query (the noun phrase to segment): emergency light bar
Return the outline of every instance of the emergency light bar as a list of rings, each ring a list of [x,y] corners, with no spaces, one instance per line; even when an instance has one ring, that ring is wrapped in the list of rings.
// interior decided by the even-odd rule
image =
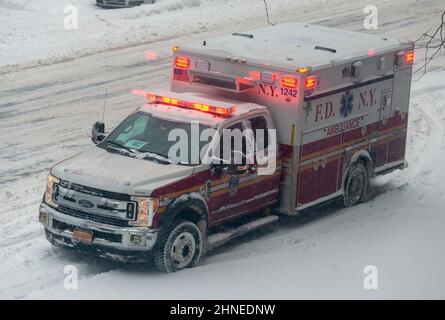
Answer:
[[[195,101],[190,101],[183,95],[165,94],[147,93],[146,96],[149,103],[154,103],[183,108],[192,109],[204,112],[218,115],[228,117],[236,111],[236,105],[225,103],[216,102],[211,100],[205,99],[199,99]]]

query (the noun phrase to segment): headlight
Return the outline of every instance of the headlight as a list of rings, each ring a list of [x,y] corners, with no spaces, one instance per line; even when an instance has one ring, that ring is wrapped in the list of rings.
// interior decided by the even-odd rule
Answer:
[[[151,226],[154,215],[158,209],[159,203],[159,199],[155,198],[132,197],[131,200],[136,201],[138,205],[138,209],[137,218],[135,221],[129,221],[129,225],[131,226],[146,227]]]
[[[45,197],[45,203],[51,206],[56,208],[58,206],[54,201],[54,186],[56,183],[60,183],[60,180],[50,174],[49,174],[47,178],[47,182],[45,194],[44,199]]]

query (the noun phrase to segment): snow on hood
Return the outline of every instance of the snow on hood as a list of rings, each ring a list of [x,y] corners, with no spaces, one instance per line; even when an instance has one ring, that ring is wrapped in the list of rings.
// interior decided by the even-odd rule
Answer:
[[[117,153],[112,153],[96,146],[91,146],[78,155],[61,162],[52,168],[51,173],[58,178],[64,180],[81,185],[104,190],[134,195],[150,195],[153,190],[157,188],[190,175],[193,173],[194,167],[181,165],[167,164],[162,164],[147,160],[137,159]]]

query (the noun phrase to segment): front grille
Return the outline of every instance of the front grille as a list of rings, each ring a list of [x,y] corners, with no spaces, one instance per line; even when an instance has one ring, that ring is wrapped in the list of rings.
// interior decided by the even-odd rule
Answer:
[[[96,196],[112,199],[124,201],[130,201],[130,195],[119,193],[102,190],[97,189],[80,185],[78,184],[67,182],[69,181],[61,180],[60,185],[68,189]]]
[[[136,220],[137,212],[137,203],[131,200],[130,195],[107,191],[97,189],[62,180],[60,183],[55,185],[55,193],[54,197],[55,201],[58,205],[58,211],[69,216],[115,226],[124,227],[129,227],[128,222]]]
[[[119,243],[123,242],[122,241],[122,235],[117,234],[107,233],[93,230],[89,230],[93,233],[93,239],[98,238],[112,242]],[[74,232],[74,231],[77,227],[73,225],[62,222],[55,219],[53,219],[53,223],[52,224],[53,228],[54,228],[60,231],[67,231]]]
[[[58,210],[59,211],[64,214],[74,217],[92,221],[100,223],[112,225],[122,227],[127,227],[128,225],[128,221],[126,220],[119,219],[108,217],[101,216],[80,211],[74,209],[59,205]]]

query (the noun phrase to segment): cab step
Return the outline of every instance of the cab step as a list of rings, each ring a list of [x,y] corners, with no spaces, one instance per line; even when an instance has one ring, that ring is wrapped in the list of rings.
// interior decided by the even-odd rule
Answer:
[[[233,239],[265,226],[274,222],[280,218],[276,215],[271,215],[269,216],[263,217],[240,226],[226,231],[213,234],[208,237],[207,251],[210,251],[224,244]]]

